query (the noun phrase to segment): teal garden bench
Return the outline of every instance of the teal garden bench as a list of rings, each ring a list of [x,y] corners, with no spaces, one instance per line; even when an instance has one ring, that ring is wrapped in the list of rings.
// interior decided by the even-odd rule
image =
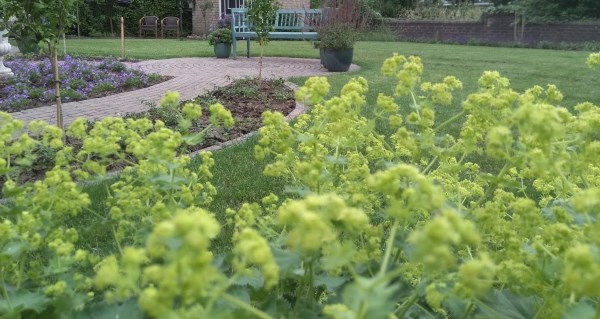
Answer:
[[[316,23],[320,22],[321,16],[321,9],[281,9],[277,10],[276,17],[274,24],[274,31],[269,33],[268,39],[308,39],[313,40],[318,39],[318,34],[311,25],[310,20]],[[231,19],[232,41],[234,60],[237,56],[237,39],[246,39],[247,45],[247,56],[249,59],[250,53],[250,39],[257,39],[257,33],[251,30],[251,25],[248,16],[248,8],[235,8],[230,10],[232,15]]]

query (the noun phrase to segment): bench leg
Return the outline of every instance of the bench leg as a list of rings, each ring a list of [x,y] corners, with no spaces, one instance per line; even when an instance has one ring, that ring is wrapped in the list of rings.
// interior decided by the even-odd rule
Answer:
[[[237,51],[236,38],[235,35],[232,39],[233,58],[234,60],[237,59]]]
[[[250,58],[250,38],[248,38],[246,39],[247,43],[247,58]]]

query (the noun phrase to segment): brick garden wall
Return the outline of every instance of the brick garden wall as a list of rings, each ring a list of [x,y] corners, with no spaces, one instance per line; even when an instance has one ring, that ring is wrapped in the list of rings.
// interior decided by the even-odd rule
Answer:
[[[396,20],[384,22],[389,27],[395,31],[399,39],[406,40],[419,40],[464,43],[470,42],[487,43],[512,43],[519,42],[534,45],[542,41],[557,43],[563,42],[572,43],[578,43],[596,41],[600,41],[600,22],[578,22],[543,24],[526,24],[523,35],[522,40],[515,39],[513,26],[514,16],[505,14],[496,14],[492,15],[484,15],[479,22],[407,21]]]

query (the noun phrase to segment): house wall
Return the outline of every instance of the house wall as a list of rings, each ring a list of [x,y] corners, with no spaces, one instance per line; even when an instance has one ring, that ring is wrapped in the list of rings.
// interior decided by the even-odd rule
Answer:
[[[200,1],[197,1],[196,7],[192,13],[192,33],[195,35],[204,35],[208,33],[208,29],[219,20],[219,0],[213,0],[213,5],[211,9],[206,10],[206,21],[203,16],[202,12],[199,8]],[[212,1],[210,0],[202,0],[205,1]]]
[[[212,0],[213,4],[212,8],[206,11],[206,28],[205,23],[201,10],[199,9],[201,1],[212,1],[210,0],[196,0],[197,4],[192,14],[192,26],[193,34],[198,35],[203,35],[207,34],[211,26],[217,22],[220,16],[219,13],[219,0]],[[281,0],[281,9],[306,9],[310,8],[310,0]]]
[[[574,22],[566,23],[530,24],[526,22],[522,38],[519,33],[515,39],[514,26],[514,16],[505,14],[496,14],[492,15],[484,15],[481,20],[476,22],[432,21],[405,21],[397,20],[384,22],[389,27],[395,31],[400,40],[419,40],[462,43],[472,42],[485,43],[513,43],[517,42],[534,45],[542,41],[556,43],[564,42],[573,43],[600,41],[600,22],[588,22],[584,23]]]

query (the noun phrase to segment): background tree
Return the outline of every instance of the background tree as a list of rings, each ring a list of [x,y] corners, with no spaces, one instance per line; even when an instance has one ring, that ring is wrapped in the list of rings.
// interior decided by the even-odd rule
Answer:
[[[248,12],[248,17],[252,26],[251,25],[251,30],[257,33],[257,38],[260,48],[259,73],[258,78],[259,87],[262,85],[262,71],[264,47],[268,41],[268,33],[274,30],[274,23],[276,16],[276,12],[279,7],[279,3],[275,0],[251,0]]]
[[[596,0],[511,0],[493,0],[494,5],[499,6],[507,6],[515,11],[520,11],[528,20],[544,22],[545,21],[562,21],[571,20],[596,19],[600,19],[600,1]]]
[[[10,29],[12,34],[22,43],[21,47],[25,48],[25,54],[28,48],[37,52],[40,40],[47,45],[55,80],[55,91],[57,110],[57,126],[64,130],[62,118],[62,112],[60,92],[60,83],[58,74],[57,55],[56,47],[60,39],[68,28],[75,23],[75,16],[72,14],[75,10],[77,5],[80,0],[2,0],[3,14],[3,20],[7,22],[9,17],[13,17],[17,20],[12,24]],[[22,45],[25,40],[26,46]]]
[[[134,0],[129,6],[125,7],[117,5],[117,0],[85,0],[80,7],[81,34],[85,36],[105,36],[111,32],[111,22],[113,25],[113,29],[118,30],[119,19],[122,15],[125,20],[126,35],[137,36],[138,32],[138,22],[141,17],[146,16],[157,16],[161,18],[168,16],[179,17],[179,13],[178,0]],[[183,19],[181,22],[183,30],[183,36],[192,32],[192,8],[187,7],[188,1],[182,0],[183,4]],[[196,1],[196,7],[200,5],[199,1]]]
[[[204,0],[197,4],[194,2],[194,7],[197,5],[203,18],[204,26],[204,32],[208,34],[207,14],[209,10],[213,8],[213,4],[211,0]]]

